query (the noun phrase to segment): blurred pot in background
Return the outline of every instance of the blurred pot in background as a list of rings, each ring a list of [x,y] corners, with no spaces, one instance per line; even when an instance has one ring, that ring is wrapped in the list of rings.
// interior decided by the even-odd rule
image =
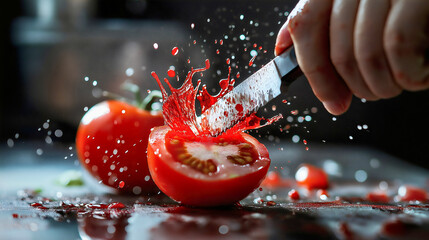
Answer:
[[[186,56],[180,55],[173,58],[168,53],[174,46],[187,44],[189,36],[189,27],[173,21],[168,21],[121,19],[94,19],[97,2],[89,0],[45,0],[31,1],[27,0],[23,2],[28,16],[19,18],[14,22],[13,31],[13,42],[18,47],[19,65],[22,76],[24,94],[27,98],[30,108],[76,127],[82,115],[84,107],[90,107],[99,101],[93,96],[99,96],[102,89],[131,98],[119,86],[128,79],[133,81],[143,89],[159,89],[155,81],[150,76],[150,71],[165,73],[169,66],[174,66],[179,73],[185,70]],[[155,42],[160,48],[154,47]]]

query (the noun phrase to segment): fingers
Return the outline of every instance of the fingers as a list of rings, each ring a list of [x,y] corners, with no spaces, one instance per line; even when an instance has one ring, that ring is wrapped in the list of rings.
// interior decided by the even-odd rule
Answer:
[[[340,114],[348,109],[351,99],[351,94],[370,100],[376,100],[382,98],[390,98],[400,94],[402,90],[420,90],[429,89],[429,5],[425,0],[301,0],[291,13],[286,23],[279,32],[277,39],[275,53],[279,54],[289,47],[294,42],[297,55],[298,62],[302,70],[307,77],[315,95],[321,100],[328,111],[333,114]]]
[[[429,11],[429,4],[424,0],[395,0],[390,13],[387,19],[384,35],[384,42],[387,58],[391,67],[393,75],[398,85],[407,90],[421,90],[429,88],[429,72],[428,57],[429,41],[428,37]]]
[[[390,0],[379,0],[375,1],[371,0],[362,0],[359,5],[358,12],[356,19],[354,34],[354,51],[359,69],[369,88],[378,98],[390,98],[396,96],[401,92],[401,88],[396,83],[390,71],[383,44],[383,35],[385,23],[390,9]]]
[[[277,36],[275,47],[275,55],[277,56],[284,52],[288,47],[292,45],[292,40],[289,32],[287,26],[288,22],[286,22],[282,27],[279,32]]]
[[[329,23],[332,1],[330,0],[308,0],[299,12],[296,15],[291,17],[287,26],[294,44],[298,62],[303,72],[307,77],[310,84],[317,98],[323,103],[325,107],[331,114],[338,115],[344,113],[349,107],[351,100],[351,93],[349,89],[342,79],[337,74],[330,60],[329,41]]]
[[[373,94],[364,80],[358,68],[354,53],[354,47],[353,40],[355,20],[359,4],[359,0],[335,0],[332,9],[330,23],[330,53],[332,62],[335,68],[340,75],[342,77],[353,94],[360,98],[364,98],[368,100],[375,100],[379,98]]]
[[[291,12],[288,17],[287,21],[283,24],[277,36],[275,46],[275,55],[277,56],[284,52],[284,51],[292,45],[292,39],[289,31],[287,26],[288,26],[290,19],[297,15],[302,9],[308,0],[300,0],[296,6]]]

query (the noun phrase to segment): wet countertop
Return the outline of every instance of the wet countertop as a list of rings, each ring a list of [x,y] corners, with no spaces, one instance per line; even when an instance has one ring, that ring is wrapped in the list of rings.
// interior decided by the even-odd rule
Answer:
[[[426,239],[429,234],[429,202],[399,202],[395,197],[400,186],[407,184],[429,190],[429,171],[409,164],[401,160],[370,148],[329,145],[316,145],[307,150],[298,144],[266,142],[272,160],[271,170],[276,171],[290,181],[289,185],[276,188],[260,188],[238,204],[230,207],[201,209],[180,206],[161,193],[154,196],[129,196],[119,195],[100,185],[82,170],[75,156],[74,145],[65,145],[53,144],[39,148],[37,142],[0,148],[0,239],[300,239],[304,238],[317,239]],[[295,185],[293,179],[296,170],[300,163],[309,163],[324,168],[329,175],[331,184],[326,198],[320,198],[315,191],[308,191]],[[65,187],[58,184],[58,179],[65,172],[71,170],[81,174],[85,184],[81,186]],[[379,189],[385,190],[390,200],[386,203],[371,202],[365,198],[367,193]],[[303,197],[295,202],[288,197],[288,193],[292,188],[297,189]],[[124,204],[123,208],[105,208],[116,201]]]

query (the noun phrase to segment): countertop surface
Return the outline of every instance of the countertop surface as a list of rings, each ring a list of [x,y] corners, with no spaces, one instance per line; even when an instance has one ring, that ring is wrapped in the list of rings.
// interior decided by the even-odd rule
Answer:
[[[161,193],[154,196],[129,196],[119,195],[102,186],[85,173],[77,161],[73,145],[52,144],[47,146],[37,142],[30,142],[0,149],[0,239],[300,239],[304,238],[317,239],[426,239],[429,234],[429,202],[400,202],[395,197],[400,186],[410,185],[429,190],[428,171],[373,149],[332,145],[327,144],[314,146],[307,150],[300,145],[283,143],[266,143],[272,160],[271,170],[276,171],[289,181],[291,185],[275,188],[262,188],[257,190],[235,206],[224,208],[213,208],[203,209],[180,206]],[[300,163],[308,163],[324,168],[329,175],[330,183],[327,198],[319,198],[316,192],[303,189],[296,185],[293,179],[296,170]],[[83,174],[84,186],[65,187],[57,184],[59,176],[70,170]],[[389,197],[389,202],[377,203],[365,199],[368,192],[383,189]],[[126,208],[118,209],[103,209],[102,204],[107,205],[113,202],[122,202]],[[297,201],[292,201],[287,194],[292,188],[298,190],[302,197]],[[29,206],[33,203],[41,203],[44,208]]]

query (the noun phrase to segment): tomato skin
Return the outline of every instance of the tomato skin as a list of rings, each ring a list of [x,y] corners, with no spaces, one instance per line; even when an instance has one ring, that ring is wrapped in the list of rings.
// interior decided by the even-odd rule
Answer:
[[[106,185],[114,188],[121,192],[141,194],[154,193],[159,191],[151,178],[146,182],[145,176],[150,176],[147,164],[147,157],[146,153],[148,138],[151,128],[158,126],[163,125],[164,121],[161,113],[154,114],[121,101],[111,100],[99,103],[92,107],[83,117],[77,131],[76,140],[76,149],[80,162],[91,175]],[[135,187],[141,188],[136,190]]]
[[[241,133],[245,140],[250,142],[255,145],[260,157],[264,162],[262,167],[248,174],[230,178],[226,178],[211,180],[209,175],[206,179],[194,178],[186,174],[186,171],[179,171],[172,166],[173,160],[173,156],[166,150],[164,141],[166,133],[171,130],[168,126],[154,128],[149,137],[148,152],[148,159],[149,169],[154,180],[159,189],[174,200],[184,205],[205,207],[212,206],[220,206],[233,204],[243,199],[256,189],[260,184],[267,173],[270,163],[268,151],[262,144],[248,134]]]

